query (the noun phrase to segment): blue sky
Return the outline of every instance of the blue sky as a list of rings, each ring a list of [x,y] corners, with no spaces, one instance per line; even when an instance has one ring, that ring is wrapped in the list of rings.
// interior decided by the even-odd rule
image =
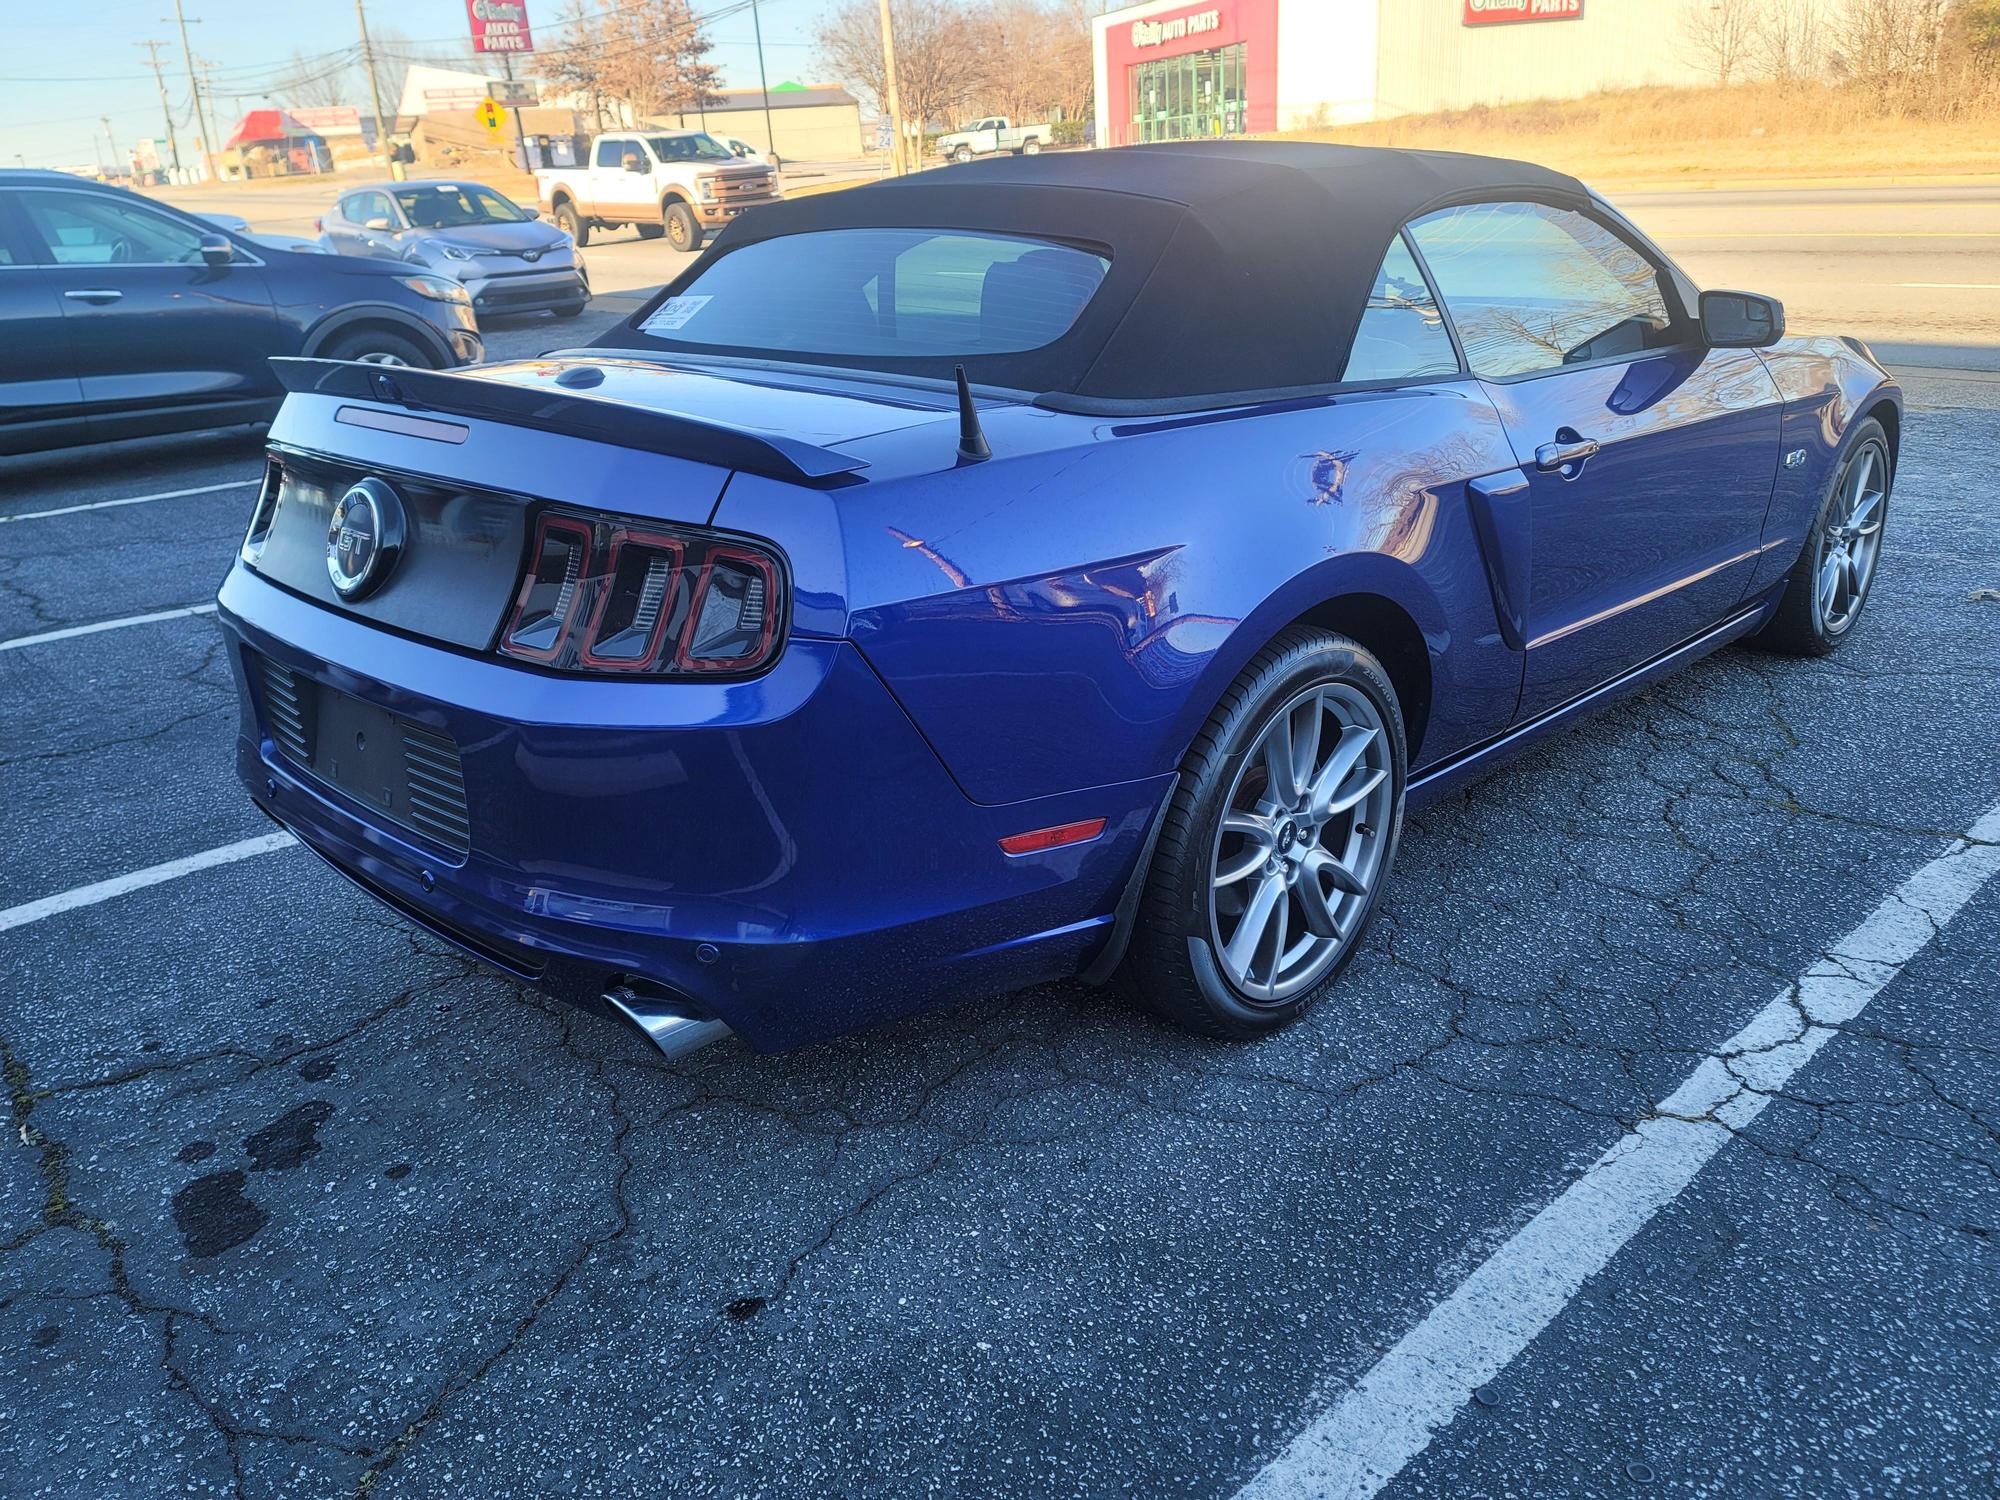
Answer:
[[[135,139],[164,133],[158,93],[146,55],[135,43],[150,38],[170,44],[161,55],[184,152],[192,146],[186,70],[172,16],[173,0],[72,0],[66,4],[29,5],[23,0],[0,0],[10,13],[0,31],[8,44],[0,53],[0,166],[75,166],[111,158],[101,114],[123,154]],[[215,63],[219,101],[211,110],[214,129],[223,137],[244,109],[283,102],[261,91],[291,66],[291,54],[321,54],[358,42],[352,0],[182,0],[190,18],[189,37],[197,57]],[[811,80],[818,22],[832,0],[760,0],[769,81]],[[371,28],[394,28],[415,42],[469,47],[465,0],[366,0]],[[708,28],[726,86],[755,86],[758,78],[750,14],[731,14]],[[564,0],[526,0],[539,37],[568,8]],[[725,8],[726,0],[694,0],[697,13]]]

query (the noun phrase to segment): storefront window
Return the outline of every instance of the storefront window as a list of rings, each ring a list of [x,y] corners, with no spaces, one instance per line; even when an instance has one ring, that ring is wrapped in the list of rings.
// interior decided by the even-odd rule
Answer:
[[[1131,142],[1144,142],[1207,138],[1245,133],[1246,123],[1244,43],[1238,43],[1220,49],[1143,62],[1128,69]]]

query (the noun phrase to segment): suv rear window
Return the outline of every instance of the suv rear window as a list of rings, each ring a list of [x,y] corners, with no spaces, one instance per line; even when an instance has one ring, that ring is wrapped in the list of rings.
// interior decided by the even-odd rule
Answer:
[[[679,293],[656,306],[639,324],[640,331],[680,344],[777,352],[876,358],[962,356],[1017,352],[1048,345],[1070,330],[1102,283],[1111,261],[1102,254],[1045,240],[953,230],[855,228],[816,231],[758,241],[714,258]]]

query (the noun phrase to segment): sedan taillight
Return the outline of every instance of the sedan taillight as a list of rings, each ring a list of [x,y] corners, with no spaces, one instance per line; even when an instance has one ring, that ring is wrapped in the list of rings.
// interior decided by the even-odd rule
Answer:
[[[505,656],[573,672],[664,676],[750,673],[768,665],[779,643],[784,604],[783,569],[775,556],[745,541],[670,528],[605,522],[553,511],[540,517],[516,599],[498,647]]]

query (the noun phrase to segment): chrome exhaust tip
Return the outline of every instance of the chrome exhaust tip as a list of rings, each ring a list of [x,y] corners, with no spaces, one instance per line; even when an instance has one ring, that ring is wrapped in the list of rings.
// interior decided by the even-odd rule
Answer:
[[[688,1002],[666,994],[643,994],[630,983],[607,988],[602,997],[605,1003],[635,1026],[651,1042],[665,1059],[676,1060],[730,1036],[728,1024],[698,1012]]]

